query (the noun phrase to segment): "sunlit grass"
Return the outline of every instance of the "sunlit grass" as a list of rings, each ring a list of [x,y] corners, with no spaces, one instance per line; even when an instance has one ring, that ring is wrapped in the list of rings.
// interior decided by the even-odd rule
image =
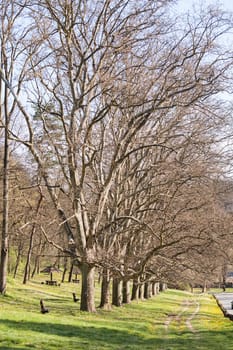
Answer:
[[[192,295],[192,293],[170,290],[146,301],[134,302],[120,308],[114,307],[111,312],[98,309],[94,315],[79,311],[79,303],[73,303],[72,292],[76,292],[77,296],[80,296],[80,285],[67,282],[58,287],[41,284],[45,277],[41,276],[23,286],[20,280],[9,279],[6,297],[0,296],[1,307],[0,328],[0,349],[19,349],[24,350],[29,349],[52,350],[58,349],[97,350],[175,350],[191,349],[206,350],[212,349],[225,350],[233,349],[233,323],[224,317],[212,296],[200,293]],[[40,312],[39,300],[44,299],[45,304],[51,311],[43,316]],[[187,326],[187,320],[191,313],[196,314],[190,321],[192,329]],[[194,313],[200,303],[200,308],[197,314]],[[95,304],[98,305],[98,297]]]

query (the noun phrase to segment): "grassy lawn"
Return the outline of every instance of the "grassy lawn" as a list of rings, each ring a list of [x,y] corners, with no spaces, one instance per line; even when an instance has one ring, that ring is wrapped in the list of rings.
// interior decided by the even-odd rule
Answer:
[[[24,350],[28,349],[51,350],[59,349],[70,350],[140,350],[178,350],[189,349],[208,350],[213,349],[224,350],[233,349],[233,323],[223,316],[211,295],[205,294],[192,294],[184,292],[169,290],[147,301],[135,302],[120,308],[113,308],[112,312],[99,310],[94,314],[90,314],[79,311],[79,303],[74,303],[72,299],[72,292],[79,294],[80,285],[65,283],[59,287],[42,285],[39,279],[22,286],[21,281],[9,280],[6,297],[0,296],[1,309],[0,314],[0,349],[19,349]],[[45,304],[51,311],[47,314],[41,315],[39,304],[40,297],[44,300]]]

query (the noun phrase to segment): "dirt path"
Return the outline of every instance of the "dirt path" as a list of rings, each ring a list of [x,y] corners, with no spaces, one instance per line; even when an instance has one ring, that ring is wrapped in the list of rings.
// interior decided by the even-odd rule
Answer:
[[[186,327],[190,332],[195,333],[197,333],[192,324],[193,319],[196,317],[200,309],[200,305],[198,301],[194,300],[184,300],[182,304],[178,313],[170,314],[168,314],[167,318],[164,324],[166,331],[167,335],[169,332],[169,328],[173,325],[179,328],[180,330],[181,326],[183,331]]]

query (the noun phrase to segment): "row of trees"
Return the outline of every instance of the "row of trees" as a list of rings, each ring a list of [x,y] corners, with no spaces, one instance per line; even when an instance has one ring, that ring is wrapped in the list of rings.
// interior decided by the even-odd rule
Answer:
[[[5,293],[9,232],[7,224],[8,205],[14,202],[14,187],[10,186],[10,199],[8,198],[9,172],[9,157],[13,151],[21,158],[20,166],[27,172],[26,184],[20,183],[19,195],[24,197],[25,209],[12,207],[13,217],[19,220],[11,223],[11,235],[18,234],[17,248],[20,253],[21,236],[27,231],[29,242],[24,281],[28,279],[31,256],[36,243],[38,256],[43,254],[44,242],[48,242],[63,255],[71,257],[79,267],[82,277],[81,310],[95,311],[94,296],[94,278],[96,266],[103,271],[103,282],[101,306],[106,307],[109,303],[109,280],[113,276],[117,292],[120,279],[126,282],[133,280],[138,287],[142,282],[163,280],[193,279],[197,272],[205,274],[203,267],[212,254],[225,258],[222,239],[231,232],[230,214],[224,209],[224,199],[218,194],[222,189],[222,175],[227,170],[225,148],[227,136],[226,128],[230,120],[231,106],[221,99],[221,92],[230,92],[232,56],[227,34],[232,28],[230,15],[214,7],[203,9],[193,16],[174,17],[172,0],[150,1],[117,0],[83,1],[16,1],[6,0],[1,6],[1,123],[5,138],[3,176],[3,217],[1,254],[0,291]]]

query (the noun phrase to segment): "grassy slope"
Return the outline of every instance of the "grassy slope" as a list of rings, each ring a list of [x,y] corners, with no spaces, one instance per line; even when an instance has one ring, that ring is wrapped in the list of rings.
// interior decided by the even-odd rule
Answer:
[[[233,349],[233,323],[224,317],[213,299],[210,295],[192,295],[188,293],[176,291],[168,291],[150,300],[132,304],[119,308],[114,308],[111,312],[98,310],[96,314],[83,313],[79,311],[79,304],[73,303],[72,296],[73,291],[79,295],[79,285],[65,283],[59,287],[45,286],[38,281],[31,282],[24,286],[18,281],[9,280],[6,297],[0,297],[1,308],[0,313],[0,349],[31,349],[50,350],[55,349],[74,350],[137,350],[141,349],[160,350],[176,350],[191,349],[206,350],[213,349],[224,350]],[[44,315],[40,314],[39,303],[40,298],[44,299],[46,306],[50,308],[50,312]],[[200,304],[200,310],[195,314],[198,303]],[[193,319],[187,320],[193,314]],[[189,320],[192,328],[188,327]]]

